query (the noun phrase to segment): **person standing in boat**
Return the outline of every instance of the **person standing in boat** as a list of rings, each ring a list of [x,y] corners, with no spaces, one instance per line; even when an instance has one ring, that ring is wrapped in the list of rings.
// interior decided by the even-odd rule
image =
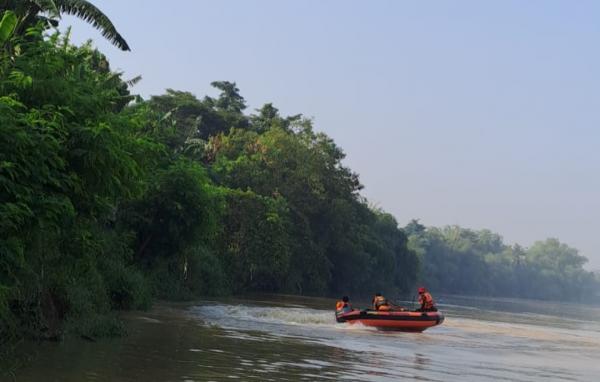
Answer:
[[[349,303],[349,297],[347,296],[343,296],[342,301],[337,301],[336,304],[336,313],[346,313],[352,311],[352,307]]]
[[[420,287],[418,290],[419,296],[418,301],[420,305],[420,309],[418,309],[419,311],[424,312],[436,312],[437,310],[435,303],[431,295],[424,287]]]
[[[383,297],[381,293],[376,293],[376,294],[372,301],[373,309],[379,311],[388,311],[392,308],[391,307],[388,301],[385,297]]]

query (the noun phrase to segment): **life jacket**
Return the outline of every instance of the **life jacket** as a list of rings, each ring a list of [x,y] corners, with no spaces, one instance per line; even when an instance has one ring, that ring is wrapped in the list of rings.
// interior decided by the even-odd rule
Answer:
[[[348,303],[341,301],[337,301],[336,304],[336,313],[346,313],[353,310],[352,309],[352,308],[349,303]]]
[[[425,310],[429,310],[434,309],[435,306],[434,301],[432,297],[428,292],[424,292],[424,293],[419,295],[419,302],[421,305],[421,309]]]
[[[389,310],[389,305],[387,299],[386,299],[382,296],[375,296],[373,300],[373,306],[375,310]]]

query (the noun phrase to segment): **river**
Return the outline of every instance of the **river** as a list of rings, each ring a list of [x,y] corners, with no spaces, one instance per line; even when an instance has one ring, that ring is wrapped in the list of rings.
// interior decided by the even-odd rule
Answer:
[[[281,296],[256,296],[252,298],[228,299],[180,304],[158,303],[150,312],[133,312],[123,315],[129,332],[126,337],[95,342],[73,339],[60,343],[45,343],[31,346],[32,362],[16,374],[16,381],[181,381],[309,381],[332,380],[365,381],[395,381],[405,379],[428,381],[600,381],[600,307],[502,299],[442,297],[439,306],[446,316],[444,323],[423,333],[380,332],[370,328],[335,323],[332,310],[333,300],[327,299]]]

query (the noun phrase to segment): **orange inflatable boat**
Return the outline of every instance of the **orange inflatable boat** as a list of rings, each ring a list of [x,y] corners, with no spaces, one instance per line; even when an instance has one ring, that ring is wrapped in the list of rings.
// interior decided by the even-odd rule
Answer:
[[[444,316],[440,311],[431,312],[395,311],[353,310],[349,312],[336,314],[336,321],[342,323],[348,323],[352,324],[357,323],[382,330],[389,330],[415,332],[421,332],[431,327],[441,324],[444,320]]]

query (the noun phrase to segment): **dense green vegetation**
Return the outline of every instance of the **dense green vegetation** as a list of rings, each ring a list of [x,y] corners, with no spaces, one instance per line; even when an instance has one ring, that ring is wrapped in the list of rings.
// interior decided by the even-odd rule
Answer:
[[[314,131],[311,121],[300,115],[284,116],[270,103],[250,114],[234,82],[213,82],[221,95],[199,99],[190,93],[171,90],[144,101],[129,94],[132,83],[111,70],[107,58],[88,44],[74,47],[67,37],[51,30],[60,11],[75,14],[95,24],[117,47],[129,48],[107,18],[87,1],[0,1],[0,210],[0,348],[20,337],[58,339],[67,331],[89,337],[119,334],[121,329],[113,311],[148,307],[154,297],[176,299],[251,291],[309,294],[366,294],[377,290],[392,294],[412,291],[418,276],[437,292],[576,299],[595,286],[593,276],[580,268],[585,260],[572,249],[550,239],[525,250],[504,245],[500,237],[487,231],[475,232],[458,228],[428,229],[414,222],[402,230],[390,214],[370,208],[360,193],[358,176],[342,164],[344,153],[327,135]]]
[[[370,208],[359,194],[361,187],[357,175],[342,165],[344,154],[328,136],[314,131],[311,121],[299,115],[284,118],[270,103],[253,113],[245,113],[246,105],[234,83],[214,82],[221,95],[199,99],[189,93],[174,91],[142,101],[129,95],[129,83],[111,69],[106,57],[89,45],[73,46],[67,37],[48,28],[56,20],[38,16],[37,2],[29,2],[33,9],[5,12],[1,27],[0,106],[0,340],[4,345],[19,336],[56,339],[68,332],[91,337],[118,334],[121,329],[112,311],[148,307],[153,297],[176,299],[251,291],[326,294],[382,290],[392,292],[406,291],[414,284],[418,265],[416,255],[407,249],[407,239],[391,215]]]
[[[475,231],[455,226],[450,226],[443,228],[427,228],[414,220],[405,227],[405,231],[409,238],[409,247],[417,254],[422,265],[419,278],[434,290],[445,293],[454,294],[518,297],[553,300],[564,300],[588,302],[594,300],[598,301],[600,281],[596,275],[583,269],[587,259],[579,254],[577,250],[554,239],[536,242],[529,248],[524,248],[518,245],[509,246],[504,243],[501,236],[488,230]]]

